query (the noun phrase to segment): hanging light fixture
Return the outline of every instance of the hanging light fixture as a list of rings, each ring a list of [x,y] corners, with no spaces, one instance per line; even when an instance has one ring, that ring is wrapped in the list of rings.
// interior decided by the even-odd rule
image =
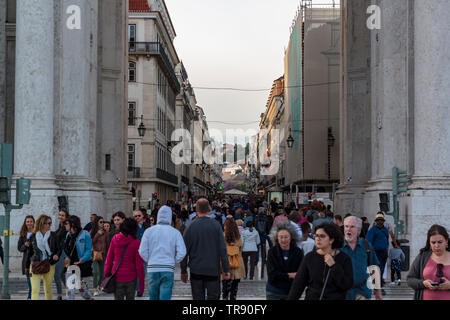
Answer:
[[[290,127],[289,132],[289,136],[287,140],[287,144],[289,149],[291,149],[293,146],[294,142],[294,138],[292,136],[292,131]]]
[[[141,122],[138,128],[138,133],[140,137],[144,137],[145,136],[146,128],[144,124],[143,123],[143,115],[141,115]]]

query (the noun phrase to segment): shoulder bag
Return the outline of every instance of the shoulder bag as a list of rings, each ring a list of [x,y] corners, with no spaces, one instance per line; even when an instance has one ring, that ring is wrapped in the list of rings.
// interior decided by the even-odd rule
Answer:
[[[100,286],[101,290],[106,293],[113,293],[115,292],[116,282],[115,276],[120,265],[122,261],[124,255],[128,246],[128,243],[124,248],[115,270],[111,276],[105,278],[102,282]]]

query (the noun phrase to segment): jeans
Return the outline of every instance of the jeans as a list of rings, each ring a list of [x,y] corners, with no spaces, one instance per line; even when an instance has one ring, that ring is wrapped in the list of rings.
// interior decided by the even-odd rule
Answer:
[[[28,295],[27,299],[30,300],[31,300],[32,288],[31,282],[30,275],[27,274],[26,276],[28,288]]]
[[[253,280],[254,276],[255,264],[255,260],[257,252],[255,251],[251,251],[247,252],[243,252],[242,255],[245,268],[245,278],[247,278],[248,274],[248,258],[250,258],[250,280]]]
[[[55,269],[56,268],[52,265],[49,272],[45,274],[33,274],[32,271],[32,267],[30,267],[31,281],[32,292],[31,299],[34,300],[39,300],[41,278],[43,278],[44,289],[45,297],[46,300],[51,300],[53,299],[52,292],[52,283],[54,275]]]
[[[137,279],[134,280],[129,282],[116,282],[116,288],[114,294],[114,299],[117,300],[134,300],[135,298],[137,282]]]
[[[150,272],[148,280],[149,296],[149,300],[171,300],[174,281],[174,272]]]
[[[104,277],[104,261],[102,260],[100,261],[94,261],[92,262],[93,280],[93,288],[98,288],[101,284],[102,281]]]
[[[222,280],[222,298],[225,300],[236,300],[236,298],[238,290],[238,286],[240,281],[239,279],[235,280]]]
[[[382,250],[375,250],[376,255],[380,263],[380,265],[379,263],[380,269],[381,278],[382,286],[384,283],[383,276],[386,264],[388,257],[388,253],[386,249]]]
[[[262,234],[264,235],[260,235],[260,243],[259,247],[261,252],[261,257],[262,261],[261,268],[261,278],[264,278],[264,266],[266,263],[266,240],[269,244],[269,245],[270,250],[273,246],[272,240],[270,238],[267,234]],[[257,261],[259,260],[257,256]]]
[[[191,281],[190,279],[193,300],[206,300],[206,294],[207,296],[208,300],[220,300],[220,280],[211,281],[201,280],[193,280],[191,276]]]
[[[61,295],[62,293],[63,276],[64,268],[64,259],[60,258],[56,264],[54,265],[55,267],[54,279],[56,286],[58,295]]]

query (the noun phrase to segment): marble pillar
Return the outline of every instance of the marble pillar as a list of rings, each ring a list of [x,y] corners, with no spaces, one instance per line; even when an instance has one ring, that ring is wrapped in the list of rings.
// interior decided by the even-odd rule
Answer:
[[[450,43],[448,39],[448,30],[450,30],[450,6],[448,0],[421,1],[417,0],[414,3],[414,19],[415,33],[414,40],[415,62],[415,76],[414,145],[414,174],[412,178],[413,183],[410,187],[410,198],[406,204],[408,212],[408,232],[414,235],[411,248],[413,256],[417,255],[419,249],[425,246],[426,236],[427,231],[431,225],[437,223],[450,229],[450,210],[448,204],[450,200],[450,150],[448,146],[450,139],[450,90]]]
[[[335,213],[343,215],[349,212],[361,217],[364,213],[364,195],[370,175],[371,147],[370,125],[371,121],[370,80],[370,33],[366,25],[366,18],[365,12],[371,1],[367,0],[343,0],[341,10],[342,14],[341,53],[341,77],[340,134],[340,161],[341,165],[340,176],[341,181],[336,194],[335,205]]]
[[[409,147],[408,140],[408,110],[409,106],[408,83],[414,80],[408,63],[409,35],[413,33],[408,24],[408,0],[381,0],[377,2],[381,10],[381,29],[371,30],[371,103],[372,107],[371,132],[371,175],[364,199],[364,208],[365,214],[371,222],[379,209],[379,193],[386,192],[391,192],[391,200],[390,209],[393,210],[392,195],[392,167],[408,169],[408,151]]]

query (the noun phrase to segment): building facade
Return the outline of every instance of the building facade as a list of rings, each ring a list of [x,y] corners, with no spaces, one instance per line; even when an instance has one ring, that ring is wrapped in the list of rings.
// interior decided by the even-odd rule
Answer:
[[[130,0],[128,31],[128,50],[129,54],[128,67],[128,182],[133,191],[135,198],[135,207],[151,207],[153,200],[157,199],[162,203],[176,198],[179,186],[179,181],[174,164],[171,159],[171,136],[176,126],[176,98],[181,90],[180,84],[175,72],[175,68],[180,62],[173,43],[176,34],[164,1],[160,0],[148,1]],[[146,128],[144,136],[140,135],[138,129],[141,124]]]
[[[92,0],[78,1],[75,7],[71,1],[62,0],[48,1],[24,1],[2,0],[0,4],[0,138],[2,142],[12,143],[14,148],[13,179],[20,177],[31,179],[31,204],[15,212],[11,220],[11,230],[19,231],[25,216],[31,214],[35,216],[45,213],[56,221],[59,207],[58,197],[67,196],[69,213],[80,216],[83,225],[87,223],[91,213],[97,213],[107,219],[116,211],[131,212],[131,195],[126,184],[126,113],[127,89],[125,77],[127,68],[127,2],[96,1]],[[13,249],[11,266],[19,266],[20,254]],[[17,235],[10,240],[15,243]]]
[[[400,219],[404,221],[405,234],[400,236],[411,241],[411,260],[417,255],[420,248],[425,246],[427,229],[434,223],[450,228],[450,212],[447,205],[450,194],[450,157],[447,145],[450,138],[449,119],[450,49],[447,32],[450,28],[450,21],[447,17],[450,5],[447,1],[380,0],[375,2],[380,9],[379,17],[382,26],[368,28],[367,8],[374,3],[368,0],[342,0],[342,60],[341,76],[343,80],[341,86],[341,179],[336,203],[337,211],[342,213],[351,212],[360,216],[365,216],[372,220],[379,209],[379,192],[392,193],[392,167],[405,169],[410,182],[406,193],[399,197]]]

